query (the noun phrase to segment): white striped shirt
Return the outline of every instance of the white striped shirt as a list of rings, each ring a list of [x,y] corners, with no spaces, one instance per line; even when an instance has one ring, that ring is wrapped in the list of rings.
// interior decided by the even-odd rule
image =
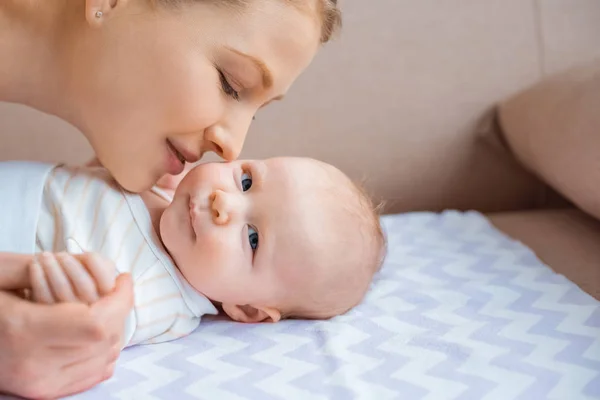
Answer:
[[[125,345],[163,342],[187,335],[197,327],[203,314],[217,314],[216,309],[209,300],[193,289],[181,274],[163,248],[158,236],[153,228],[149,213],[141,197],[124,192],[103,168],[77,168],[57,166],[49,175],[44,188],[42,203],[36,234],[36,251],[65,252],[71,253],[96,252],[115,262],[118,273],[130,272],[134,281],[134,309],[129,318]]]

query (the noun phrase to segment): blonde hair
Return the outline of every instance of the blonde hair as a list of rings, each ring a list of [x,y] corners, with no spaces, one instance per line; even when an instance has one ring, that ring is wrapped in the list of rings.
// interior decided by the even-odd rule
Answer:
[[[374,276],[380,269],[385,258],[387,247],[385,236],[380,221],[381,205],[375,206],[372,200],[363,187],[356,184],[335,167],[328,166],[329,182],[315,191],[311,208],[319,207],[322,211],[317,216],[321,228],[311,253],[307,258],[312,264],[317,276],[306,283],[306,289],[301,298],[292,299],[295,304],[283,308],[283,317],[288,318],[317,319],[327,319],[345,313],[360,303],[367,292]]]
[[[303,11],[309,11],[315,13],[320,20],[321,24],[321,30],[320,41],[323,45],[328,42],[336,31],[341,28],[342,22],[341,10],[338,7],[338,0],[279,0],[289,4]],[[247,6],[253,1],[259,0],[152,0],[153,2],[168,6],[178,6],[184,3],[194,1],[209,1],[218,6],[226,6],[240,8]],[[316,10],[312,9],[310,1],[316,6]]]

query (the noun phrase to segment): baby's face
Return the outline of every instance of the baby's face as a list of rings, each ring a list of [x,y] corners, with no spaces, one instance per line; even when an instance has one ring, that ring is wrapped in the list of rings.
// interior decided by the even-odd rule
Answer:
[[[176,191],[173,202],[165,211],[160,222],[160,232],[162,240],[178,267],[192,286],[211,300],[227,304],[275,307],[301,289],[304,282],[317,271],[310,271],[306,255],[314,248],[319,214],[303,200],[310,195],[311,184],[322,177],[323,169],[312,164],[309,160],[285,158],[263,160],[203,164],[190,171]]]

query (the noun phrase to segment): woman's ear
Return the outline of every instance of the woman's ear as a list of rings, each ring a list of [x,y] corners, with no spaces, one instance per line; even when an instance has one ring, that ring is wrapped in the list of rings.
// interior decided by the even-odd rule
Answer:
[[[101,25],[105,19],[111,15],[117,8],[121,8],[128,0],[86,0],[85,14],[87,22],[92,26],[96,27]]]
[[[271,322],[277,322],[281,319],[281,315],[280,311],[273,308],[265,307],[260,307],[248,305],[238,306],[240,305],[224,304],[222,306],[223,310],[231,319],[239,322],[248,323]]]

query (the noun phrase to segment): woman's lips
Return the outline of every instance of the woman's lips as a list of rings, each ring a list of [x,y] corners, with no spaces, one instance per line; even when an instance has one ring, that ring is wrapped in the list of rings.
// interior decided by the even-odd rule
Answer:
[[[168,152],[167,163],[167,173],[173,175],[177,175],[181,174],[184,170],[185,166],[185,160],[183,157],[171,143],[167,139],[167,148]]]

